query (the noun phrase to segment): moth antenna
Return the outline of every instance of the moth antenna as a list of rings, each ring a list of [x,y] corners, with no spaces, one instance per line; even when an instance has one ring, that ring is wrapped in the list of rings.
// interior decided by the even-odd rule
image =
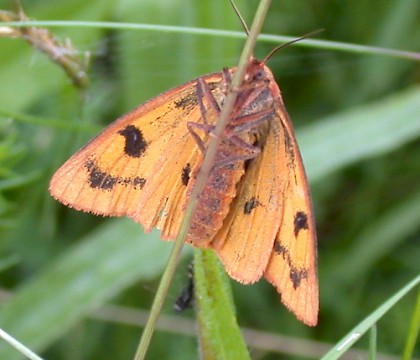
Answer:
[[[234,0],[229,0],[230,3],[234,11],[238,17],[243,27],[246,34],[249,35],[249,29],[245,21],[241,15],[239,11],[239,10],[236,5],[233,1]]]
[[[309,37],[311,37],[319,33],[324,31],[324,29],[319,29],[314,31],[313,31],[302,36],[292,40],[288,42],[277,46],[269,52],[269,54],[263,59],[262,63],[264,64],[277,52],[281,49],[288,46],[292,44],[300,41]]]

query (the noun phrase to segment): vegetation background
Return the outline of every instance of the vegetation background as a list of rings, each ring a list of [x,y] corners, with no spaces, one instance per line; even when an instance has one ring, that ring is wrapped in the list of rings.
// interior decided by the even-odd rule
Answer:
[[[202,75],[236,64],[244,40],[224,36],[206,36],[185,32],[105,29],[68,26],[50,29],[60,39],[69,38],[77,51],[91,52],[90,83],[85,93],[77,89],[62,70],[48,58],[20,39],[0,38],[0,327],[48,359],[130,359],[133,355],[142,329],[129,323],[137,318],[130,309],[148,310],[172,244],[159,241],[158,232],[143,236],[140,226],[127,219],[106,219],[65,208],[48,195],[48,181],[58,166],[102,128],[127,111],[168,89]],[[281,51],[268,63],[276,75],[295,126],[311,185],[318,229],[321,304],[320,323],[316,328],[306,328],[282,307],[273,288],[263,281],[250,287],[231,282],[240,326],[299,339],[315,340],[315,344],[331,346],[379,305],[419,273],[420,241],[420,66],[413,60],[316,47],[310,48],[297,44]],[[355,0],[348,2],[286,0],[273,2],[264,27],[264,34],[299,36],[319,28],[326,29],[318,38],[339,42],[414,51],[420,51],[419,1],[413,0]],[[239,22],[226,0],[155,0],[112,0],[70,1],[39,0],[21,2],[26,14],[36,20],[116,21],[162,25],[174,25],[242,31]],[[173,359],[198,359],[196,338],[182,333],[192,328],[193,310],[174,316],[173,301],[187,282],[186,271],[192,252],[187,248],[164,309],[167,331],[157,331],[148,358]],[[398,357],[402,353],[415,303],[415,293],[410,293],[378,322],[378,352]],[[293,359],[296,346],[290,341],[284,346],[282,355],[259,348],[251,349],[254,359]],[[237,5],[249,24],[257,5],[257,0],[238,0]],[[18,359],[21,355],[0,341],[0,359]],[[277,44],[261,41],[256,50],[256,57],[263,57]],[[16,10],[14,1],[0,0],[0,10]],[[356,347],[367,349],[368,339],[364,336]],[[312,358],[319,357],[314,346]]]

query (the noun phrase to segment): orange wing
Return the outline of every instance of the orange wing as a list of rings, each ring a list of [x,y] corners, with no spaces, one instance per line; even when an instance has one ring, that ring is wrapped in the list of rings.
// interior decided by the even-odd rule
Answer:
[[[275,101],[275,111],[272,118],[260,128],[256,135],[258,144],[262,145],[261,154],[248,162],[245,174],[238,187],[238,194],[223,225],[211,245],[217,252],[229,275],[238,281],[244,283],[253,283],[263,276],[274,285],[281,296],[282,302],[305,324],[313,326],[317,324],[318,308],[318,289],[316,255],[316,238],[312,207],[305,172],[290,120],[283,103],[277,83],[272,79],[270,89]],[[271,74],[270,70],[265,66],[264,71]]]
[[[273,247],[274,240],[279,228],[282,208],[282,194],[285,190],[288,175],[282,171],[280,162],[282,153],[281,135],[278,131],[282,129],[272,120],[261,127],[257,135],[259,143],[265,144],[261,154],[247,163],[245,174],[238,187],[237,196],[231,205],[230,211],[215,239],[210,245],[216,250],[228,273],[231,277],[243,283],[252,283],[260,279],[266,269]]]
[[[282,170],[288,174],[287,183],[282,194],[282,210],[280,222],[281,224],[275,240],[271,255],[264,277],[276,287],[285,306],[295,314],[299,320],[310,326],[316,326],[318,319],[319,299],[318,290],[317,267],[316,234],[312,207],[306,175],[291,123],[282,101],[280,101],[277,114],[278,114],[284,134],[283,138],[285,151],[284,156],[280,159]]]
[[[185,201],[187,181],[190,169],[198,166],[201,154],[186,125],[187,121],[201,121],[201,113],[197,104],[196,87],[196,79],[158,96],[117,120],[80,150],[58,169],[50,183],[50,192],[57,200],[73,208],[106,216],[127,216],[142,224],[146,233],[154,227],[162,229],[162,239],[173,239],[177,235],[182,217],[182,205]],[[203,77],[217,99],[223,96],[222,75],[217,73]]]

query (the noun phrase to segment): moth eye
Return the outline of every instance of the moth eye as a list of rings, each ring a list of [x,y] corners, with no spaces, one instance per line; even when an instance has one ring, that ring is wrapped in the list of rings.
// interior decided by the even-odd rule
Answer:
[[[255,81],[262,80],[264,77],[264,71],[261,70],[257,71],[254,75],[253,80],[257,80]]]

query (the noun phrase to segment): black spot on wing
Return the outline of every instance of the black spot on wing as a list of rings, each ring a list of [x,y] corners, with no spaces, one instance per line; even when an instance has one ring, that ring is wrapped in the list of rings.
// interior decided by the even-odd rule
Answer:
[[[301,211],[299,211],[295,214],[294,221],[294,233],[296,238],[300,231],[300,230],[304,229],[307,230],[308,228],[308,221],[307,214]]]
[[[299,287],[302,280],[307,278],[308,273],[306,268],[299,268],[293,265],[292,259],[289,250],[283,245],[279,241],[275,241],[274,248],[275,253],[279,256],[282,256],[288,265],[290,269],[289,276],[293,284],[294,289],[297,289]]]
[[[117,182],[117,178],[110,175],[105,172],[101,171],[99,168],[93,161],[89,160],[85,165],[89,173],[89,184],[91,188],[99,188],[105,190],[112,190]]]
[[[248,215],[249,214],[253,211],[252,210],[256,208],[256,207],[261,205],[261,204],[255,197],[251,197],[244,205],[244,214]]]
[[[146,183],[146,179],[139,177],[134,177],[131,181],[131,182],[134,186],[135,187],[140,187],[138,188],[142,189]]]
[[[189,163],[187,163],[182,170],[181,179],[183,185],[186,186],[188,183],[190,179],[191,167]]]
[[[307,278],[308,274],[306,269],[298,269],[294,267],[291,267],[289,276],[293,283],[293,286],[295,290],[299,287],[302,280]]]
[[[142,189],[146,183],[146,179],[139,177],[125,178],[123,177],[113,176],[104,171],[103,172],[97,164],[92,160],[88,160],[85,164],[86,169],[88,170],[89,176],[89,187],[109,191],[113,190],[116,185],[132,186],[136,189]]]
[[[196,95],[195,92],[193,93],[187,94],[187,95],[178,100],[174,101],[175,106],[176,108],[180,108],[183,110],[194,108],[198,104],[198,100]]]
[[[147,147],[147,143],[143,136],[141,130],[137,128],[133,125],[128,125],[122,130],[118,131],[118,135],[119,134],[125,137],[125,142],[124,153],[129,156],[137,158],[140,157]]]
[[[139,177],[128,178],[118,177],[117,179],[117,183],[121,185],[130,186],[132,185],[135,189],[140,188],[138,189],[142,189],[146,183],[146,179]]]
[[[275,241],[274,246],[274,250],[278,255],[282,255],[284,258],[285,256],[286,253],[287,255],[288,251],[279,241]]]

